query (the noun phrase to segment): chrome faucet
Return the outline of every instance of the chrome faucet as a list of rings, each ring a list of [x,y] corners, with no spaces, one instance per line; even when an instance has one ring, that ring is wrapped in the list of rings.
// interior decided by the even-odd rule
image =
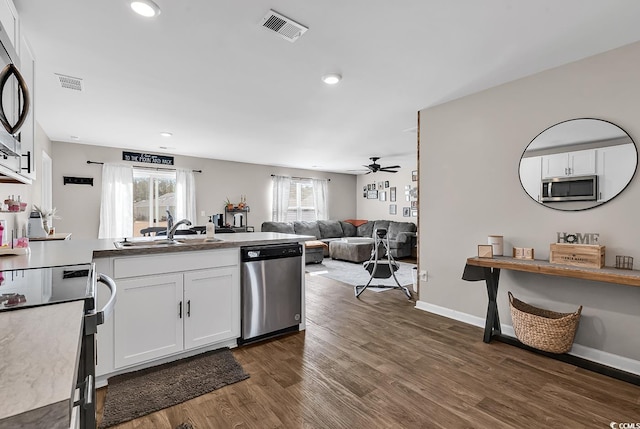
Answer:
[[[175,233],[178,227],[181,225],[191,226],[193,224],[187,219],[182,219],[177,222],[168,230],[167,235],[167,239],[169,240],[173,240],[174,238]]]
[[[173,225],[174,219],[170,211],[168,210],[166,210],[167,216],[167,225],[166,232],[167,236],[169,235],[169,231],[172,229]]]

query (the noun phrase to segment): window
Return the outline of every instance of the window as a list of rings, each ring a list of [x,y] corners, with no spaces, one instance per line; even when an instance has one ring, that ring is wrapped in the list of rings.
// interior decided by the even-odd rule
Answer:
[[[285,176],[279,176],[273,175],[273,195],[272,220],[280,222],[305,221],[326,220],[328,213],[327,208],[327,180],[321,179],[293,178]]]
[[[176,171],[154,171],[138,169],[133,169],[133,220],[134,224],[133,229],[134,236],[141,236],[140,230],[149,227],[166,227],[167,223],[167,209],[175,216],[176,212]]]
[[[296,221],[313,221],[317,220],[314,197],[313,186],[312,182],[308,180],[292,179],[289,195],[289,201],[286,219],[287,222]]]

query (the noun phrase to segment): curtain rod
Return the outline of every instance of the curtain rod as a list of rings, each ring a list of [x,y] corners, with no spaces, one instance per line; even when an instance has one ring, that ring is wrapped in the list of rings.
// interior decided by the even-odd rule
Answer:
[[[321,179],[306,177],[288,176],[291,177],[293,179],[307,179],[324,180],[331,181],[331,179],[330,178],[326,179]],[[274,174],[271,174],[271,177],[279,176],[278,175]]]
[[[146,166],[136,166],[133,168],[140,168],[158,170],[165,170],[174,171],[177,169],[173,168],[154,167]],[[103,162],[96,162],[88,160],[86,164],[97,164],[102,165],[105,163]],[[202,170],[192,170],[192,172],[198,173],[202,173]]]

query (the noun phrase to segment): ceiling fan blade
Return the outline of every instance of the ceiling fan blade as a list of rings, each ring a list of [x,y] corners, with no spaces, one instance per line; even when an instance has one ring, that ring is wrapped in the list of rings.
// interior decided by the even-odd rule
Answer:
[[[396,170],[392,170],[382,169],[379,171],[393,173],[397,173],[398,171]]]
[[[398,169],[402,167],[398,165],[394,166],[388,166],[382,167],[385,169]]]

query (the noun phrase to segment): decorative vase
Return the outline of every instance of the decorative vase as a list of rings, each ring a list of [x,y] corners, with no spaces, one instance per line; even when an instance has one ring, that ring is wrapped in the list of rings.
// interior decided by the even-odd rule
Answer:
[[[48,226],[48,221],[47,219],[43,219],[42,222],[43,228],[46,234],[48,235],[50,231],[49,224]]]

